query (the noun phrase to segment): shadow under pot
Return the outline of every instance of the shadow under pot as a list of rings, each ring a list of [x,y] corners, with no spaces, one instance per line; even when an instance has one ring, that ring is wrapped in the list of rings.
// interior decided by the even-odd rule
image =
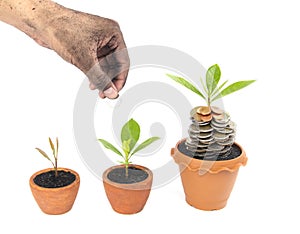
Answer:
[[[108,168],[103,174],[103,183],[107,197],[114,211],[121,214],[134,214],[140,212],[144,207],[146,203],[150,193],[152,185],[153,177],[151,170],[145,167],[138,165],[132,164],[128,166],[128,170],[126,173],[125,165],[119,165]]]
[[[234,186],[240,166],[245,166],[247,162],[247,158],[245,152],[241,146],[236,143],[234,145],[238,152],[235,158],[228,160],[212,161],[193,158],[191,155],[187,155],[187,152],[183,152],[185,140],[185,138],[176,144],[176,147],[171,149],[171,155],[176,163],[178,164],[180,171],[181,179],[187,203],[198,209],[205,210],[216,210],[224,208]]]
[[[48,168],[37,172],[32,175],[29,181],[31,191],[35,200],[40,208],[44,213],[52,215],[56,215],[63,214],[71,210],[75,201],[79,189],[80,183],[80,178],[78,173],[70,169],[66,168],[58,168],[58,175],[56,178],[53,168]]]

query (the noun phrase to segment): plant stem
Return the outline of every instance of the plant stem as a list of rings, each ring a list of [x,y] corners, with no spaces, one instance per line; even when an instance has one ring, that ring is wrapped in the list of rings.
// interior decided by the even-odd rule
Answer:
[[[127,152],[125,152],[125,176],[128,177],[128,172],[129,158],[129,153]]]
[[[58,175],[57,166],[57,160],[58,162],[57,157],[55,157],[55,163],[54,167],[55,173],[55,177],[59,176]]]
[[[211,102],[210,97],[207,98],[207,104],[209,108],[211,104]]]
[[[127,179],[128,176],[128,164],[125,164],[125,175]]]

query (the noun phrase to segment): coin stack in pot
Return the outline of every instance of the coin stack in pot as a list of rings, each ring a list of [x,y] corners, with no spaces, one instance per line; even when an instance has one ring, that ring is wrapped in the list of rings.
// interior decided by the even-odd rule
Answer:
[[[192,123],[189,128],[188,131],[189,136],[185,142],[187,150],[192,151],[195,158],[202,158],[215,160],[225,158],[230,154],[231,148],[235,140],[235,124],[231,121],[228,113],[217,107],[200,106],[193,108],[190,114],[191,116]]]

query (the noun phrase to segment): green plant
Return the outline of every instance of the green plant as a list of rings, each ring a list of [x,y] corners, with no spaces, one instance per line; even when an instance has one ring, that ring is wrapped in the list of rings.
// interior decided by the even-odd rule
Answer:
[[[55,177],[59,176],[58,175],[57,167],[58,157],[58,149],[59,145],[58,138],[56,138],[56,145],[55,147],[50,137],[47,139],[49,139],[49,143],[52,150],[52,154],[53,154],[54,161],[52,161],[50,157],[42,150],[39,148],[35,148],[36,150],[52,163],[55,173]]]
[[[204,94],[192,84],[183,78],[169,74],[167,74],[167,76],[184,86],[192,91],[197,94],[206,101],[208,107],[209,106],[210,108],[211,103],[214,101],[223,97],[239,90],[249,85],[255,81],[256,80],[249,80],[239,81],[232,84],[223,89],[223,87],[227,84],[228,80],[227,80],[220,85],[218,86],[221,76],[221,72],[220,68],[217,64],[210,66],[206,73],[206,80],[205,85],[201,77],[200,80],[201,84],[205,93]]]
[[[114,146],[110,143],[107,141],[103,139],[98,139],[103,145],[105,148],[109,149],[118,155],[122,157],[123,161],[119,161],[120,163],[125,165],[126,171],[126,175],[128,175],[128,165],[131,163],[130,160],[133,155],[139,151],[143,149],[149,145],[153,142],[159,139],[159,137],[152,137],[146,140],[140,144],[136,147],[135,147],[137,142],[138,142],[140,135],[140,127],[138,123],[133,119],[131,119],[122,127],[121,134],[121,138],[123,154]]]

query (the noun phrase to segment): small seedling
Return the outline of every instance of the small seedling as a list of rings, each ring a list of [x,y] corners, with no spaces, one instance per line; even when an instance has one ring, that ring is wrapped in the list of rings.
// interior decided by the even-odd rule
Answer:
[[[249,80],[239,81],[232,84],[223,89],[223,87],[227,84],[228,80],[227,80],[220,85],[218,86],[221,76],[221,71],[218,65],[216,64],[215,64],[208,69],[206,73],[206,81],[205,85],[203,81],[200,77],[200,81],[202,86],[205,93],[204,94],[192,84],[183,78],[169,74],[166,75],[169,77],[180,84],[184,86],[192,91],[197,94],[206,101],[208,107],[209,105],[210,108],[211,103],[223,97],[239,90],[249,85],[255,81],[256,80]]]
[[[55,147],[50,137],[49,138],[49,142],[52,152],[54,160],[55,161],[51,160],[51,159],[44,151],[38,148],[35,149],[37,150],[47,159],[52,163],[55,173],[55,177],[59,176],[58,175],[57,167],[58,155],[58,149],[59,145],[58,138],[56,138],[56,145]]]
[[[122,157],[122,161],[117,161],[120,163],[125,165],[126,172],[126,176],[128,176],[128,167],[131,162],[130,160],[133,155],[139,151],[143,149],[149,145],[153,142],[159,139],[159,137],[152,137],[146,140],[142,143],[135,147],[137,142],[138,142],[140,135],[140,127],[138,123],[133,119],[131,119],[122,127],[121,134],[121,138],[123,154],[117,148],[107,141],[103,139],[98,139],[100,143],[101,142],[105,148],[109,149],[121,157]]]

